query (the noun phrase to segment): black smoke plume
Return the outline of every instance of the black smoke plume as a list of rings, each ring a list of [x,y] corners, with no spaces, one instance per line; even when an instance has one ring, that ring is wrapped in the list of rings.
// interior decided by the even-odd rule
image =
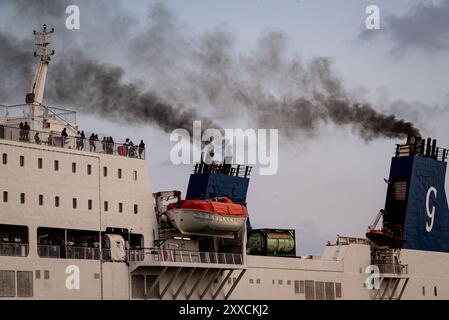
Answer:
[[[21,96],[29,89],[33,62],[31,51],[32,39],[25,41],[26,27],[29,31],[44,23],[55,26],[57,33],[53,39],[57,54],[50,66],[46,96],[46,101],[65,106],[73,106],[84,112],[94,113],[112,120],[131,123],[154,124],[167,132],[177,128],[192,129],[192,120],[202,120],[203,128],[220,128],[210,118],[228,121],[245,118],[258,127],[279,128],[288,138],[315,134],[321,123],[331,122],[337,125],[350,126],[365,140],[380,138],[402,138],[410,134],[419,135],[419,131],[413,124],[389,115],[381,114],[367,103],[362,103],[349,98],[340,79],[334,75],[327,58],[316,58],[306,62],[288,52],[286,35],[278,32],[269,32],[261,36],[254,50],[243,54],[237,50],[235,37],[226,27],[220,26],[201,35],[191,35],[188,31],[165,6],[158,4],[151,7],[145,27],[139,29],[133,16],[120,6],[119,1],[69,1],[80,6],[83,19],[81,31],[67,31],[64,26],[66,1],[60,1],[56,7],[50,0],[26,1],[7,1],[0,3],[0,9],[8,8],[14,12],[9,19],[26,22],[18,36],[0,32],[0,66],[5,73],[13,76],[0,84],[0,99],[8,101]]]

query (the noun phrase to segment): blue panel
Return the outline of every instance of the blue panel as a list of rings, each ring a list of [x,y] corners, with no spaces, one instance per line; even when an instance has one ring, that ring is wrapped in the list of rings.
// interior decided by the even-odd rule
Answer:
[[[404,226],[404,238],[406,241],[404,248],[433,251],[449,252],[449,212],[445,188],[446,163],[444,162],[422,157],[414,157],[412,174],[410,182],[406,216]],[[435,206],[434,223],[430,231],[426,230],[426,226],[430,227],[432,220],[428,215],[428,210],[430,214]],[[430,190],[435,187],[436,194]],[[429,192],[429,201],[427,204],[427,195]]]
[[[235,202],[246,206],[246,199],[249,182],[249,178],[239,177],[213,173],[200,173],[196,174],[191,174],[187,192],[186,199],[210,199],[220,197],[227,197],[232,198]]]
[[[409,249],[444,252],[449,252],[449,212],[446,194],[445,190],[446,162],[420,156],[393,157],[391,168],[389,182],[390,180],[385,208],[384,227],[391,225],[401,225],[403,232],[403,237],[405,241],[403,248]],[[403,201],[399,201],[393,196],[394,192],[394,184],[399,181],[405,181],[407,187],[406,196]],[[428,216],[432,211],[435,207],[434,219],[432,228],[430,228],[432,219]],[[427,203],[427,195],[429,195],[429,200]]]

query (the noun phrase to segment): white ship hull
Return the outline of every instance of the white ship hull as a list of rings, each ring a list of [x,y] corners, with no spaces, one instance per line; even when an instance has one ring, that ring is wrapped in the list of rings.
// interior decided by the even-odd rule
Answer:
[[[365,245],[349,245],[329,248],[336,254],[336,260],[248,256],[244,267],[246,272],[228,299],[235,300],[243,299],[292,300],[321,299],[356,300],[389,299],[397,299],[405,282],[408,281],[401,296],[401,300],[414,300],[418,299],[437,300],[449,299],[449,254],[403,250],[403,262],[408,264],[409,274],[400,276],[392,274],[380,274],[381,283],[380,290],[368,290],[365,283],[370,275],[365,272],[370,260],[370,247]],[[28,270],[34,273],[40,269],[41,278],[34,281],[34,296],[26,299],[130,299],[134,298],[143,299],[135,296],[140,292],[133,291],[129,282],[129,275],[134,265],[127,266],[126,263],[112,262],[105,263],[101,266],[99,261],[68,260],[33,258],[16,258],[0,257],[0,270]],[[157,288],[159,295],[169,283],[168,289],[161,298],[154,294],[150,294],[147,299],[157,299],[172,300],[183,282],[184,278],[190,278],[175,299],[186,299],[190,290],[201,277],[200,283],[189,298],[193,300],[199,299],[211,300],[216,292],[220,282],[214,283],[202,298],[201,295],[214,274],[213,269],[204,276],[202,267],[208,268],[212,266],[196,263],[160,262],[139,269],[134,274],[148,277],[152,279],[161,272],[164,266],[170,267],[161,278]],[[66,285],[66,268],[73,265],[80,266],[81,273],[79,289],[67,290]],[[236,269],[215,299],[222,300],[231,288],[241,269]],[[177,279],[170,283],[179,266],[183,266],[182,272],[178,274]],[[401,280],[395,290],[394,279]],[[322,286],[332,288],[332,291],[321,290]],[[20,297],[3,297],[3,299],[20,299]],[[48,270],[49,278],[44,278],[44,272]],[[102,274],[101,278],[95,279],[94,274]],[[232,268],[232,266],[216,265],[222,268]],[[189,274],[193,268],[197,268],[193,274]],[[304,282],[304,290],[301,290],[301,282]]]
[[[427,251],[401,250],[401,263],[408,266],[406,274],[379,273],[380,288],[368,289],[366,283],[370,274],[365,272],[371,264],[370,246],[361,244],[327,246],[320,258],[309,259],[278,257],[248,256],[243,250],[237,260],[234,256],[222,258],[215,253],[201,254],[194,241],[174,242],[167,249],[155,254],[150,251],[131,251],[126,261],[109,261],[91,260],[96,254],[66,258],[43,257],[38,255],[38,232],[41,227],[69,230],[89,230],[106,232],[112,228],[125,228],[143,236],[142,248],[152,248],[158,226],[153,204],[148,195],[152,193],[146,161],[122,157],[5,140],[0,140],[0,154],[7,154],[7,164],[0,164],[1,173],[0,190],[8,192],[8,201],[0,205],[0,224],[26,226],[28,231],[27,255],[12,256],[0,255],[0,271],[2,278],[1,299],[200,299],[204,300],[219,299],[382,299],[449,299],[449,254]],[[217,224],[211,219],[204,219],[204,224],[195,224],[190,220],[181,221],[182,214],[172,214],[180,230],[202,233],[224,228],[222,224]],[[26,203],[20,204],[20,193],[26,193]],[[232,232],[244,223],[229,224]],[[38,158],[43,158],[43,169],[37,169]],[[77,198],[78,208],[72,208],[72,198]],[[38,195],[44,195],[43,206],[38,203]],[[60,196],[59,207],[54,204],[54,196]],[[123,178],[117,178],[117,169],[122,169]],[[116,203],[123,203],[124,212],[120,212]],[[25,166],[19,164],[20,156],[25,157]],[[91,164],[91,175],[86,174],[86,166]],[[54,163],[59,160],[59,170],[55,172]],[[72,163],[76,163],[77,172],[72,172]],[[92,200],[94,205],[88,210],[88,200]],[[138,211],[133,211],[133,204],[138,205]],[[105,201],[110,204],[105,209]]]

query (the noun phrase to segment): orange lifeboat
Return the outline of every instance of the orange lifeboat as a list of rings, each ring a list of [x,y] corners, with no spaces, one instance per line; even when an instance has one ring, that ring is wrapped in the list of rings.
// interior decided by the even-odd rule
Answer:
[[[243,228],[248,217],[248,213],[246,207],[242,205],[234,203],[230,198],[217,198],[209,200],[183,200],[173,204],[168,205],[166,213],[171,224],[183,234],[189,234],[215,236],[234,238],[234,234]]]

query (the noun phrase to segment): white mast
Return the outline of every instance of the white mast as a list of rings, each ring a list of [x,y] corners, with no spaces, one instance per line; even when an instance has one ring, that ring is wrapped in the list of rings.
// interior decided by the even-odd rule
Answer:
[[[42,107],[38,106],[36,110],[36,105],[41,105],[43,101],[47,71],[52,55],[54,55],[54,50],[49,50],[50,42],[50,34],[54,32],[54,29],[48,30],[47,25],[44,24],[40,32],[34,31],[33,33],[35,36],[35,45],[37,49],[33,56],[41,58],[40,59],[36,74],[32,84],[30,93],[26,95],[26,103],[29,104],[29,110],[32,121],[33,120],[38,110],[43,113]]]

